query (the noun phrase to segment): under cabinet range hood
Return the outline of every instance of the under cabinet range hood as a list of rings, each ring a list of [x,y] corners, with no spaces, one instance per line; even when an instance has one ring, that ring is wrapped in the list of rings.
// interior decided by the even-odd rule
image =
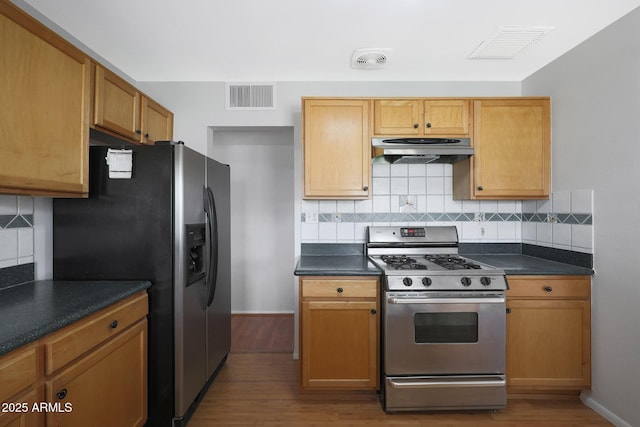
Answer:
[[[465,159],[472,155],[474,151],[469,138],[430,138],[426,137],[416,138],[381,138],[377,137],[372,139],[372,148],[382,149],[385,161],[396,164],[415,164],[436,162],[437,163],[454,163]]]

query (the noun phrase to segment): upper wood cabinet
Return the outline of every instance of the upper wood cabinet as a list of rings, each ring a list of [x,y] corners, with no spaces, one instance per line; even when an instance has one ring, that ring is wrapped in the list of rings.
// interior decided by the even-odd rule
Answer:
[[[370,191],[371,145],[369,128],[370,112],[370,101],[358,99],[303,99],[304,199],[364,199],[369,197]]]
[[[98,65],[96,69],[94,111],[94,125],[99,129],[114,133],[121,137],[143,144],[152,144],[157,141],[173,139],[173,114],[159,104],[147,97],[114,73]]]
[[[377,99],[373,100],[374,110],[374,134],[385,136],[411,136],[415,137],[426,136],[467,137],[469,133],[471,124],[470,101],[466,99],[435,99]]]
[[[473,101],[473,114],[474,120],[472,141],[475,152],[470,159],[453,164],[454,194],[455,199],[548,199],[550,191],[550,98],[516,98],[495,99],[478,99]]]
[[[145,144],[153,144],[157,141],[163,141],[172,140],[173,136],[173,113],[166,109],[156,102],[146,96],[142,96],[141,105],[141,142]]]
[[[89,58],[76,48],[7,1],[0,1],[0,90],[0,193],[11,194],[85,196],[88,191],[88,153],[91,63]]]

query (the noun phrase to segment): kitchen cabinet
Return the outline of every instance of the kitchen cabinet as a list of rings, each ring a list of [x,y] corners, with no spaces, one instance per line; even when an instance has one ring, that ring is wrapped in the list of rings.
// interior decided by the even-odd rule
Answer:
[[[150,99],[117,75],[97,64],[95,74],[94,125],[100,130],[114,133],[118,136],[126,138],[134,142],[145,144],[151,144],[161,140],[171,140],[173,135],[173,114],[156,102]]]
[[[0,377],[2,381],[0,389],[0,399],[2,406],[0,413],[0,426],[33,426],[42,425],[43,421],[42,413],[32,411],[33,403],[42,400],[41,389],[37,387],[38,351],[36,345],[29,345],[0,357]]]
[[[46,384],[46,401],[59,404],[67,410],[46,413],[46,426],[142,426],[146,420],[147,396],[146,362],[147,356],[147,292],[141,292],[74,324],[64,328],[44,339]]]
[[[470,120],[472,116],[469,99],[377,99],[373,100],[374,110],[374,135],[383,136],[402,136],[419,137],[423,136],[436,137],[468,137],[471,126]]]
[[[0,413],[0,426],[105,426],[143,426],[147,418],[147,321],[148,305],[146,292],[142,291],[86,317],[0,358],[0,395],[2,402],[27,403],[25,412]]]
[[[377,277],[333,277],[329,276],[315,277],[307,276],[300,278],[300,384],[302,389],[345,389],[376,390],[379,386],[379,309],[378,293],[379,281]]]
[[[591,375],[590,350],[590,276],[508,276],[509,288],[507,292],[507,342],[506,369],[509,393],[548,393],[584,390],[590,388]]]
[[[488,98],[473,100],[473,115],[474,121],[472,143],[476,152],[468,159],[453,164],[453,199],[547,199],[550,193],[550,98]]]
[[[303,106],[304,195],[304,199],[367,199],[370,195],[371,144],[369,128],[370,116],[370,101],[361,99],[323,99],[303,98]]]
[[[0,90],[0,193],[77,197],[85,196],[88,192],[88,157],[91,63],[90,59],[79,50],[7,1],[0,1],[0,48],[2,52]]]

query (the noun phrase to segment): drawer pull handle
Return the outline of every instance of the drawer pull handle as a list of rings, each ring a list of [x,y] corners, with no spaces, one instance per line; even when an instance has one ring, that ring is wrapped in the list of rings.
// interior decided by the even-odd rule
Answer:
[[[113,320],[110,324],[110,328],[112,329],[116,329],[118,326],[118,322],[117,320]]]
[[[339,293],[343,293],[343,291],[344,291],[342,287],[338,287],[340,288],[337,288],[337,292]]]
[[[370,312],[373,316],[374,315],[378,312],[374,309],[371,309]]]
[[[544,291],[548,293],[552,292],[553,288],[552,290],[552,287],[548,286],[545,286],[544,289]]]
[[[63,389],[56,393],[56,397],[60,400],[64,399],[67,395],[68,392],[66,388]]]

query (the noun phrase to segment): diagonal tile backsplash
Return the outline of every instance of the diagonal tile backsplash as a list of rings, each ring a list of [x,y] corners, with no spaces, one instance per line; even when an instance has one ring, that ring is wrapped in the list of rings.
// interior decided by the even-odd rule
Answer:
[[[34,235],[33,231],[34,221],[34,202],[32,197],[22,196],[10,196],[0,195],[0,268],[30,263],[34,263]]]
[[[483,242],[526,243],[563,249],[592,253],[592,191],[556,192],[550,200],[538,201],[494,201],[452,200],[452,166],[448,164],[435,164],[395,165],[373,162],[372,199],[363,201],[301,200],[301,242],[306,243],[339,242],[365,242],[367,225],[456,225],[461,242]]]

